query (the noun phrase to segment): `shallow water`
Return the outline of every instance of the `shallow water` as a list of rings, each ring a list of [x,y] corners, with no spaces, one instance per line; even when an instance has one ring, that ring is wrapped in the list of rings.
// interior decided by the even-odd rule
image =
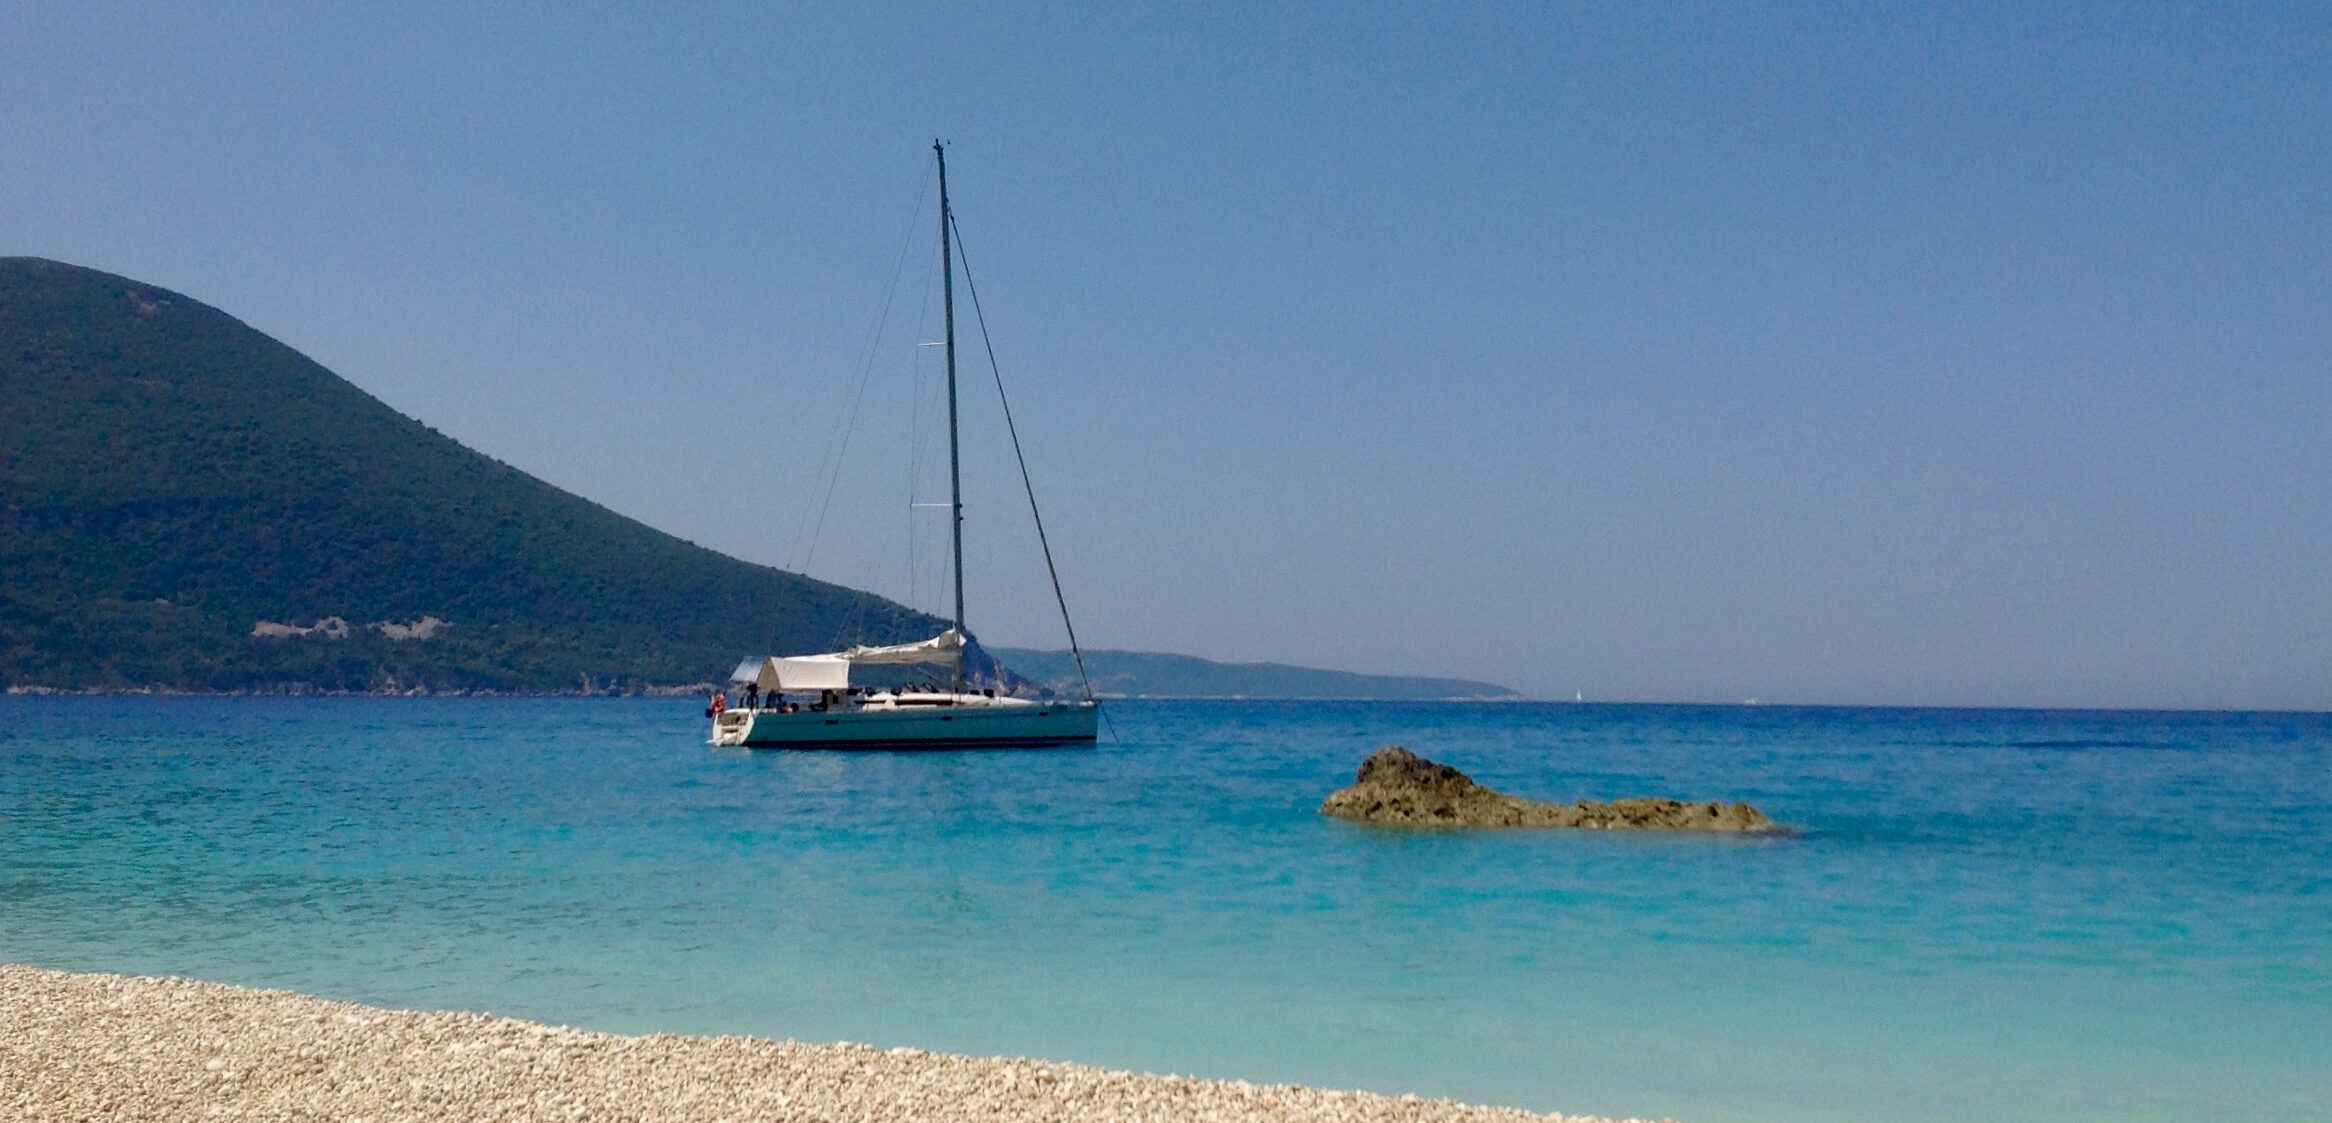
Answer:
[[[596,1028],[839,1039],[1699,1121],[2332,1119],[2332,716],[2307,715],[1343,703],[1126,703],[1109,708],[1119,739],[1091,750],[910,754],[761,753],[707,748],[694,700],[136,699],[0,698],[0,959],[60,968],[183,975],[415,1008],[468,1008]],[[1805,833],[1781,840],[1559,832],[1403,833],[1327,821],[1313,810],[1368,750],[1399,742],[1521,795],[1744,798]]]

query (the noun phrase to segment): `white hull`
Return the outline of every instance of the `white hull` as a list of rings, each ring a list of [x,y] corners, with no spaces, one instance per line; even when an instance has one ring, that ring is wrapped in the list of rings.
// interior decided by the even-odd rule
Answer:
[[[1060,702],[1003,706],[919,706],[890,709],[856,709],[827,712],[728,711],[715,719],[712,744],[763,748],[886,749],[1038,748],[1094,742],[1098,711],[1093,703]]]

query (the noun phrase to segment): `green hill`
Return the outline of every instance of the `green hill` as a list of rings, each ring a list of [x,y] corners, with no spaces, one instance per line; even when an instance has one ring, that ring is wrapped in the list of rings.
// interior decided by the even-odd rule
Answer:
[[[1123,697],[1225,698],[1352,698],[1385,700],[1520,699],[1521,695],[1506,687],[1470,680],[1363,674],[1269,663],[1229,664],[1181,655],[1108,650],[1085,652],[1086,667],[1097,695]],[[1069,652],[998,648],[991,653],[1017,673],[1059,691],[1075,695],[1080,689]]]
[[[34,258],[0,258],[0,683],[14,688],[335,689],[626,689],[715,679],[746,652],[828,649],[851,641],[890,642],[932,634],[939,622],[874,596],[730,558],[652,529],[471,450],[400,414],[283,344],[196,300],[120,277]]]

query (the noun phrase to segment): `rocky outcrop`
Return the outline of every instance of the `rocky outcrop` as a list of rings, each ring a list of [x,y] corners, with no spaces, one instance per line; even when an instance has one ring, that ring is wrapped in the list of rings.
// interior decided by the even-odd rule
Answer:
[[[1360,822],[1414,826],[1689,830],[1738,833],[1778,833],[1783,829],[1755,808],[1743,803],[1690,803],[1673,799],[1635,798],[1603,803],[1582,800],[1569,804],[1537,803],[1485,788],[1457,769],[1425,759],[1400,746],[1381,747],[1362,762],[1354,785],[1330,794],[1319,809],[1325,814]]]

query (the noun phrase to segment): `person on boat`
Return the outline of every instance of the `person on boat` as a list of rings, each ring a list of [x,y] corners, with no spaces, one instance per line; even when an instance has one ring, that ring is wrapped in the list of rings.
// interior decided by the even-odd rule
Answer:
[[[726,693],[716,690],[711,698],[706,711],[706,716],[716,718],[726,710]]]
[[[759,688],[757,683],[748,683],[745,694],[744,708],[749,711],[759,709]]]

